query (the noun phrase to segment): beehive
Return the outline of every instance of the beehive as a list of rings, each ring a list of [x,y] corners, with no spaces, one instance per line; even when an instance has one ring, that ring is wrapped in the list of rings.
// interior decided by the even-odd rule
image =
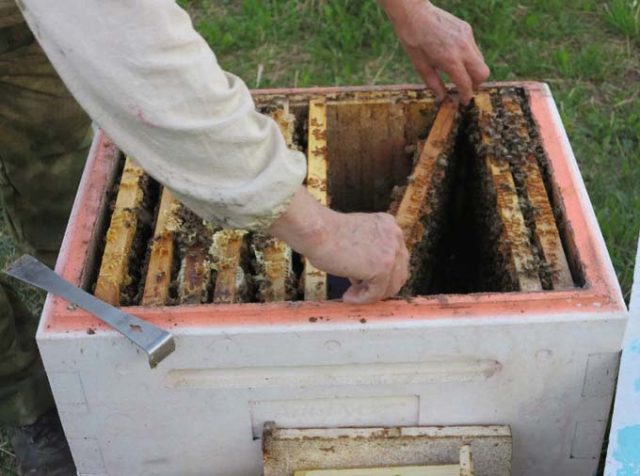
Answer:
[[[345,283],[314,269],[280,243],[263,235],[218,229],[192,216],[148,178],[99,131],[95,138],[56,268],[64,277],[176,335],[176,351],[152,371],[133,345],[86,313],[54,297],[47,300],[38,335],[39,346],[80,475],[183,474],[259,475],[262,471],[261,427],[269,420],[281,428],[390,427],[482,425],[509,425],[513,435],[513,475],[581,475],[595,473],[608,417],[627,312],[603,240],[548,86],[537,83],[488,84],[467,109],[453,101],[438,105],[423,87],[401,86],[258,91],[254,95],[258,109],[275,117],[289,143],[305,153],[309,162],[306,186],[315,197],[344,212],[390,211],[396,214],[412,253],[412,277],[399,297],[370,305],[347,305],[338,300]]]
[[[472,107],[464,108],[451,99],[440,106],[417,92],[335,94],[326,96],[258,97],[258,107],[277,121],[289,147],[303,151],[308,158],[307,188],[316,199],[341,211],[389,211],[396,215],[411,253],[411,278],[402,294],[409,296],[451,293],[568,290],[584,283],[579,263],[570,266],[564,250],[572,247],[562,226],[562,213],[547,190],[551,190],[548,161],[540,142],[538,128],[530,113],[527,92],[521,87],[490,88],[477,96]],[[127,158],[113,187],[114,205],[105,211],[109,225],[104,240],[98,240],[99,260],[89,265],[98,268],[96,283],[87,283],[97,296],[114,305],[166,305],[290,301],[299,300],[318,301],[340,297],[339,281],[316,269],[285,244],[262,233],[220,229],[199,219]]]

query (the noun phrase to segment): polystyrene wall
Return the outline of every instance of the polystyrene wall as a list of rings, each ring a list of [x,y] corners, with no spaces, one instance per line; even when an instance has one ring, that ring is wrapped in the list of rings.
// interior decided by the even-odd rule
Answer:
[[[83,311],[69,307],[62,299],[48,297],[37,338],[74,458],[81,475],[187,475],[258,476],[261,472],[261,429],[266,420],[287,427],[484,425],[511,425],[514,439],[513,475],[583,476],[595,473],[611,404],[627,312],[601,235],[557,111],[547,87],[536,83],[517,83],[527,88],[555,182],[556,203],[562,204],[587,284],[582,290],[417,297],[410,302],[391,300],[367,306],[349,306],[340,302],[209,305],[162,308],[129,308],[131,312],[175,334],[177,350],[152,371],[135,346]],[[102,133],[96,135],[56,270],[77,285],[85,281],[85,265],[97,232],[106,191],[116,158],[115,148]]]

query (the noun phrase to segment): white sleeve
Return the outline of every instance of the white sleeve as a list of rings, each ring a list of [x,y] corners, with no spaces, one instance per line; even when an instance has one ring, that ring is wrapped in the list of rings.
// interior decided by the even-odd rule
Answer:
[[[204,218],[231,227],[258,229],[267,227],[283,212],[305,175],[306,162],[302,153],[288,150],[274,120],[256,112],[249,92],[243,81],[221,69],[212,51],[194,29],[187,13],[171,0],[23,0],[19,3],[34,34],[70,91],[88,113],[122,149],[139,163],[150,175],[173,191],[177,197]]]

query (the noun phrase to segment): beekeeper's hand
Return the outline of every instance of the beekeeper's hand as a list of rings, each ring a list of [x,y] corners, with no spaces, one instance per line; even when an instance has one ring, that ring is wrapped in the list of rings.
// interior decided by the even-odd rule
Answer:
[[[447,92],[439,72],[445,72],[457,87],[462,103],[468,104],[472,96],[482,82],[489,77],[490,71],[475,41],[472,28],[468,23],[433,5],[428,0],[379,0],[380,4],[386,12],[406,52],[427,86],[434,92],[439,100],[443,100]]]
[[[330,274],[349,278],[352,284],[343,297],[343,301],[351,303],[368,303],[396,295],[408,278],[409,258],[402,232],[391,215],[384,213],[354,213],[346,214],[333,211],[317,202],[303,187],[299,188],[287,210],[270,228],[270,233],[289,244],[291,248],[305,256],[314,266]]]

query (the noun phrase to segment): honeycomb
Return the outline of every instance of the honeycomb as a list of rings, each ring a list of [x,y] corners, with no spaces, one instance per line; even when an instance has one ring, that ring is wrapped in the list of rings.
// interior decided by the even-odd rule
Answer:
[[[523,88],[495,87],[481,91],[467,108],[450,99],[439,105],[423,91],[348,92],[319,95],[264,95],[255,100],[259,110],[275,119],[289,147],[304,152],[309,163],[305,186],[318,201],[342,212],[388,211],[396,216],[411,254],[411,276],[401,293],[405,296],[460,293],[536,291],[569,289],[580,285],[579,273],[566,257],[561,212],[554,206],[548,162]],[[326,275],[278,240],[261,233],[219,228],[200,219],[136,166],[134,159],[122,156],[121,171],[111,189],[113,205],[104,211],[107,215],[91,290],[110,304],[154,306],[217,303],[270,302],[303,300],[320,301],[339,297],[346,285],[343,278]]]

